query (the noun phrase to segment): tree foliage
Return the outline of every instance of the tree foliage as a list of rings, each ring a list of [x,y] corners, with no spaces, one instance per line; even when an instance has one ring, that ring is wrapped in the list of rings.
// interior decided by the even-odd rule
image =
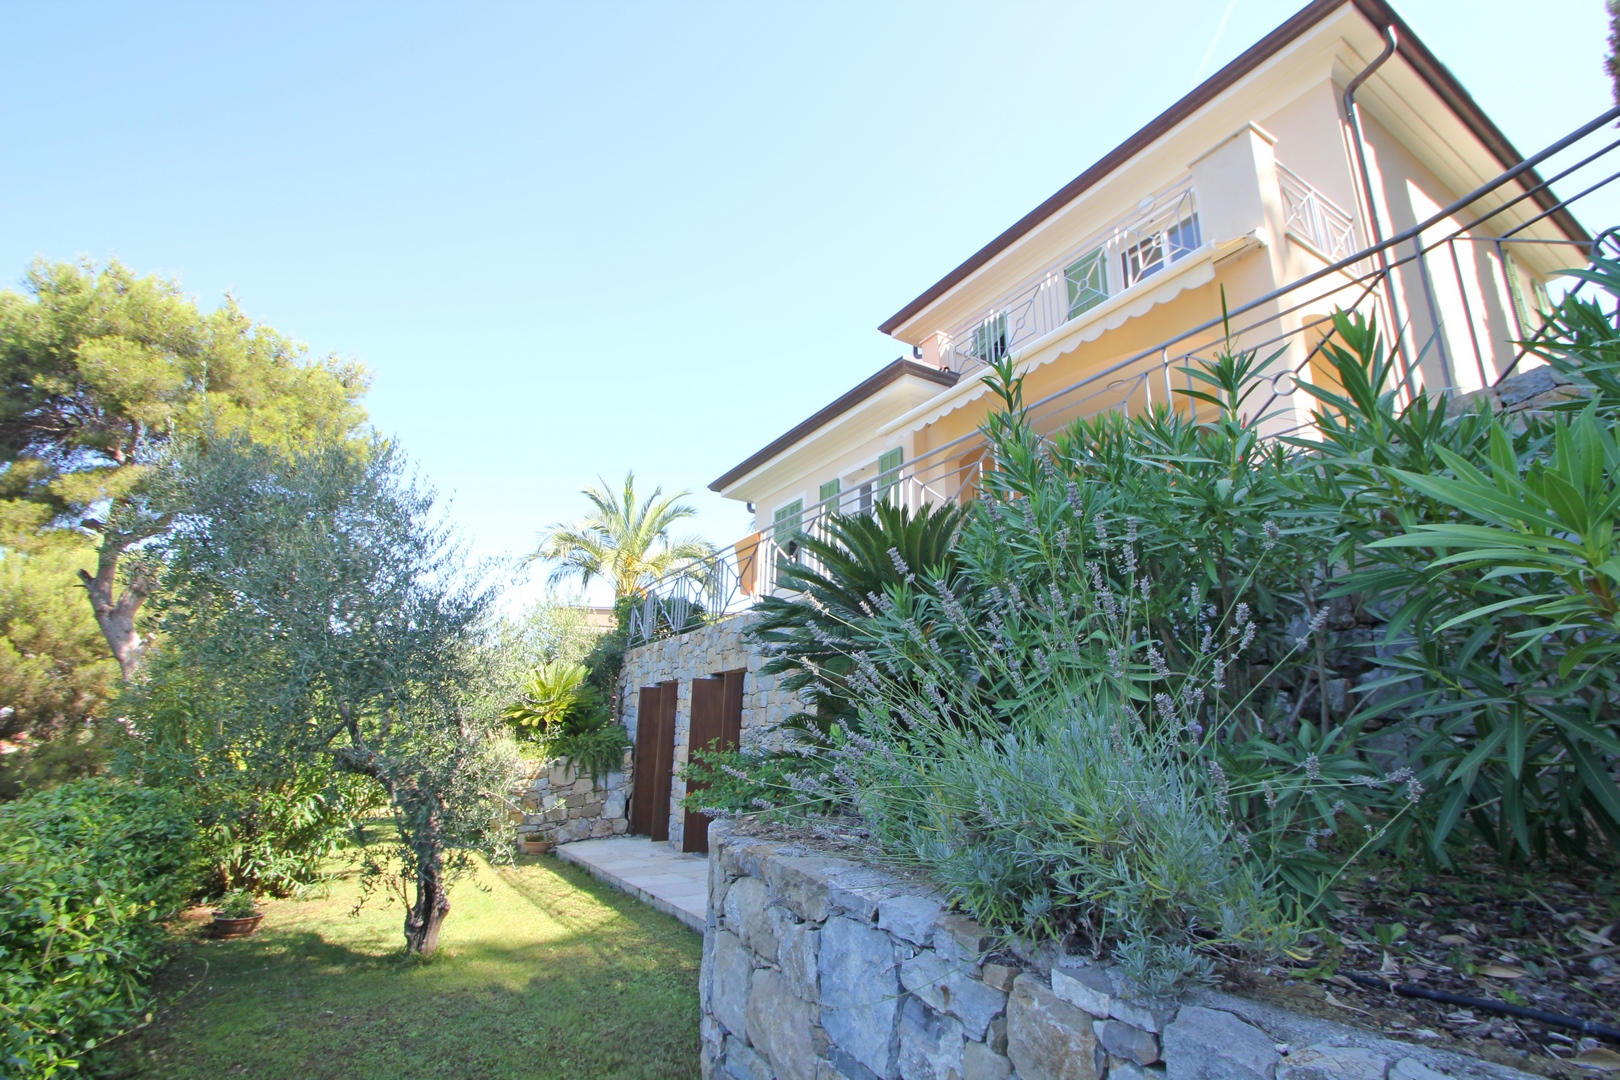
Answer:
[[[461,551],[433,515],[433,496],[408,477],[402,455],[379,442],[360,457],[337,445],[281,456],[260,445],[220,440],[189,453],[167,476],[165,498],[180,512],[163,548],[166,567],[161,612],[166,645],[189,676],[221,691],[207,695],[204,718],[232,736],[247,766],[308,758],[379,784],[393,812],[399,838],[391,868],[373,864],[371,881],[387,885],[404,902],[406,947],[424,956],[433,953],[449,905],[448,881],[470,865],[470,851],[493,842],[496,801],[510,780],[513,764],[482,664],[491,594],[466,579]]]
[[[576,576],[584,586],[600,576],[613,586],[615,600],[641,593],[647,586],[712,554],[712,545],[699,537],[671,538],[671,526],[697,513],[694,507],[679,501],[690,493],[683,491],[665,497],[660,486],[643,498],[637,498],[633,473],[627,473],[621,491],[615,495],[605,482],[582,490],[594,509],[576,524],[556,523],[544,534],[532,558],[556,561],[551,580],[554,584]]]
[[[79,573],[108,644],[126,676],[136,668],[145,642],[135,620],[154,583],[149,566],[123,567],[125,551],[165,529],[168,518],[147,503],[142,490],[151,459],[173,439],[222,433],[285,449],[311,439],[346,439],[364,418],[356,402],[366,385],[362,368],[330,358],[311,362],[304,347],[249,319],[229,296],[221,307],[205,314],[173,281],[137,276],[116,261],[103,265],[36,262],[28,269],[25,292],[0,291],[0,487],[10,526],[53,526],[85,529],[99,538],[96,564]]]

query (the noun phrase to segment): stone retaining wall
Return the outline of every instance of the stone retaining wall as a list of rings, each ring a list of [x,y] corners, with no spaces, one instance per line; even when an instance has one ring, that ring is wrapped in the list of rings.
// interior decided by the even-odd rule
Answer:
[[[675,808],[687,792],[678,772],[687,764],[691,710],[691,680],[739,670],[745,671],[741,732],[743,750],[775,749],[769,732],[801,707],[796,696],[782,689],[776,676],[761,674],[762,655],[759,647],[745,641],[743,632],[755,616],[745,612],[706,627],[661,639],[626,652],[620,685],[621,718],[634,745],[638,722],[639,688],[667,681],[679,682],[673,762],[676,774],[671,785],[669,843],[679,851],[683,838],[684,813]]]
[[[1153,1002],[1127,996],[1115,971],[1071,957],[1044,966],[995,951],[995,941],[971,920],[945,912],[937,894],[862,863],[735,834],[727,822],[711,825],[710,895],[700,980],[702,1071],[705,1080],[1239,1080],[1530,1080],[1528,1074],[1203,990],[1183,1002]]]
[[[622,767],[594,781],[588,773],[581,773],[567,760],[525,762],[522,779],[511,793],[513,805],[510,814],[520,839],[552,840],[560,844],[585,839],[624,834],[628,830],[627,806],[630,751],[626,750]]]

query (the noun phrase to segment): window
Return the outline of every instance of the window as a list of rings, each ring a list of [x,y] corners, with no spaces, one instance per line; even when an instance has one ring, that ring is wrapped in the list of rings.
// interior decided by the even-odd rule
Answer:
[[[975,359],[987,364],[998,362],[1008,354],[1007,321],[1006,313],[1002,312],[988,319],[972,330],[971,354]]]
[[[777,550],[776,560],[777,578],[776,584],[780,585],[780,571],[782,567],[798,561],[799,538],[803,536],[803,498],[784,505],[774,512],[772,534]]]
[[[1193,212],[1169,228],[1166,233],[1169,250],[1169,259],[1173,262],[1196,250],[1201,244],[1201,234],[1197,214]]]
[[[1122,266],[1124,285],[1128,287],[1162,270],[1169,264],[1196,250],[1201,245],[1201,231],[1196,213],[1189,213],[1161,232],[1154,233],[1124,248],[1122,252]]]
[[[899,478],[898,472],[903,462],[903,450],[899,447],[881,454],[878,460],[879,474],[877,478],[876,498],[880,500],[887,498],[895,487]]]
[[[1067,285],[1068,306],[1066,318],[1071,320],[1106,300],[1108,296],[1106,250],[1099,247],[1065,268],[1064,273]]]

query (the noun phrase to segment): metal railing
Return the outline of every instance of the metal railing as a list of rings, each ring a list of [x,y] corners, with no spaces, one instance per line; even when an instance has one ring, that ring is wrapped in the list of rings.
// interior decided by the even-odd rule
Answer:
[[[1529,234],[1531,229],[1620,180],[1620,142],[1606,126],[1620,118],[1618,106],[1420,222],[1377,245],[1348,254],[1317,271],[1114,363],[1026,406],[1040,431],[1113,409],[1135,412],[1167,405],[1198,417],[1200,405],[1176,391],[1193,387],[1185,370],[1230,348],[1276,357],[1267,392],[1255,410],[1267,438],[1299,434],[1311,426],[1305,402],[1291,403],[1332,339],[1334,311],[1355,311],[1378,318],[1406,393],[1492,386],[1521,366],[1551,301],[1520,264],[1526,252],[1539,248],[1544,265],[1585,266],[1598,244],[1613,258],[1620,254],[1614,232],[1604,232],[1595,243]],[[633,645],[745,610],[774,590],[781,560],[804,560],[806,554],[765,534],[722,551],[697,568],[655,584],[630,620]],[[976,496],[985,445],[975,431],[932,449],[881,478],[904,505],[962,503]],[[816,536],[843,495],[805,509],[803,532]],[[1572,197],[1547,199],[1552,184],[1567,182],[1580,188]],[[1401,297],[1402,320],[1392,319],[1386,297],[1392,292]],[[1556,167],[1544,180],[1534,171],[1543,164]]]
[[[1330,261],[1343,259],[1356,249],[1354,217],[1290,170],[1278,162],[1277,169],[1285,216],[1285,228],[1313,247]]]

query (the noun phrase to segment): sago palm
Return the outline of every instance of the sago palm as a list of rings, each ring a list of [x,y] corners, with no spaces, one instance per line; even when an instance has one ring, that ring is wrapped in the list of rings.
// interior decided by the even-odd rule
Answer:
[[[583,519],[573,524],[557,523],[544,533],[532,558],[554,561],[556,565],[549,578],[553,585],[577,576],[583,586],[600,576],[612,582],[616,600],[642,592],[655,581],[679,571],[712,554],[713,546],[699,537],[672,540],[669,530],[674,523],[696,514],[696,508],[679,501],[690,493],[684,490],[666,497],[659,486],[643,499],[637,499],[633,472],[627,472],[621,493],[615,496],[604,483],[581,490],[595,509]]]

